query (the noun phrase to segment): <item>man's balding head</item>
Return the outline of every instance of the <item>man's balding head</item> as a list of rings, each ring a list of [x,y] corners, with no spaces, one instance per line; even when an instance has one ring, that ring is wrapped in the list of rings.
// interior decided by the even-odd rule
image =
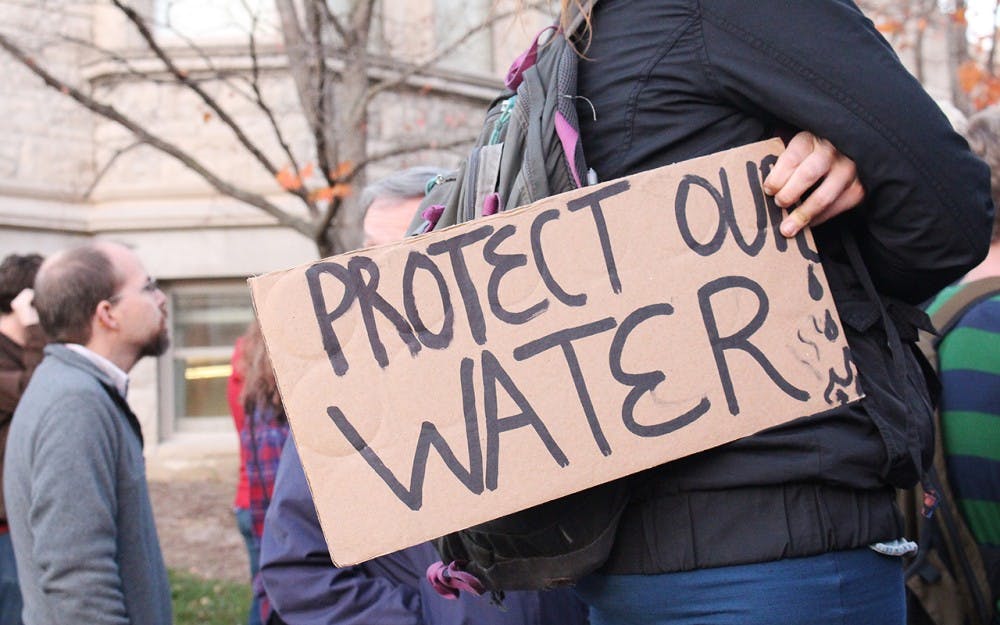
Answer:
[[[99,303],[113,296],[122,281],[105,251],[110,244],[102,243],[85,245],[55,254],[43,263],[36,278],[34,303],[43,329],[54,341],[85,344],[91,339],[91,322]]]

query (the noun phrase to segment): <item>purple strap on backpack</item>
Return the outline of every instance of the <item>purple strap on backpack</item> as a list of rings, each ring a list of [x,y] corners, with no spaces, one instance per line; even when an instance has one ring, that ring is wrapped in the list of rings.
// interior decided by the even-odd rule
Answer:
[[[535,64],[538,54],[538,50],[539,40],[544,33],[551,29],[555,29],[556,25],[549,25],[538,32],[529,47],[519,56],[513,62],[508,71],[505,81],[506,87],[514,92],[522,82],[524,72]]]
[[[577,187],[582,187],[581,180],[575,164],[576,160],[575,158],[576,150],[579,139],[579,133],[570,123],[565,117],[562,112],[557,111],[555,115],[555,126],[556,132],[560,140],[564,154]]]
[[[487,216],[495,214],[502,210],[501,199],[499,193],[494,192],[485,196],[483,202],[482,215]]]
[[[423,233],[429,232],[433,230],[445,209],[445,205],[436,204],[427,207],[422,213],[422,217],[427,223],[422,232]]]
[[[457,600],[462,590],[481,595],[486,591],[485,587],[479,579],[470,573],[460,570],[461,562],[455,560],[446,566],[442,561],[437,561],[429,566],[426,571],[426,577],[432,587],[438,594],[447,599]]]

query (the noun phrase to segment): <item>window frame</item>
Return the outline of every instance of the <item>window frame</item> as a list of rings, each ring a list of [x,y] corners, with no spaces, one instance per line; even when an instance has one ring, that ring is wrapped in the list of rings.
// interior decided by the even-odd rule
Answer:
[[[254,318],[249,293],[244,278],[229,278],[171,281],[162,281],[164,290],[167,295],[168,320],[171,330],[171,346],[159,359],[159,374],[158,387],[161,440],[166,440],[177,434],[195,432],[222,432],[232,428],[232,416],[227,411],[225,415],[195,416],[181,414],[183,407],[177,403],[177,387],[185,370],[177,365],[178,359],[193,356],[209,356],[230,359],[235,345],[182,347],[177,344],[177,314],[176,301],[178,295],[205,293],[239,293],[247,295],[247,324]]]

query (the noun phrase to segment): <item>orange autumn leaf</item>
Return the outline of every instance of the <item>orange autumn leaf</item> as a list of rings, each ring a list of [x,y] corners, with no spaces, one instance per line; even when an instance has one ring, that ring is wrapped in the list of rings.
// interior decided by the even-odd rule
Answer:
[[[203,116],[203,122],[207,123],[208,122],[212,119],[212,114],[209,112],[204,112],[202,118]]]
[[[309,197],[313,201],[331,201],[336,198],[343,198],[350,194],[351,190],[351,185],[343,184],[336,184],[331,187],[325,187],[311,192]]]
[[[292,172],[288,166],[284,166],[275,176],[276,180],[283,189],[291,191],[295,191],[302,188],[302,180]]]
[[[917,29],[920,33],[926,31],[928,24],[928,19],[923,17],[918,19],[917,24]]]
[[[983,71],[978,67],[974,61],[969,60],[963,63],[959,66],[957,75],[960,87],[965,93],[970,93],[983,78]]]
[[[353,163],[350,161],[342,161],[336,165],[336,167],[330,172],[331,176],[334,180],[340,180],[349,177],[353,172]]]
[[[886,20],[876,25],[877,30],[884,35],[891,35],[900,32],[903,28],[902,22],[895,20]]]
[[[991,76],[987,82],[986,88],[984,96],[985,100],[985,104],[981,108],[1000,102],[1000,80],[996,77]]]
[[[305,179],[310,178],[314,172],[314,168],[312,163],[307,163],[300,171],[300,178]]]
[[[967,24],[966,9],[963,7],[957,9],[952,15],[952,19],[956,24],[965,25]]]

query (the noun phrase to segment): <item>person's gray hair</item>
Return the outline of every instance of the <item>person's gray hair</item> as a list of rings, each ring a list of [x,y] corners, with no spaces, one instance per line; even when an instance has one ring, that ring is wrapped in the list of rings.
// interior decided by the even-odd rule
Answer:
[[[971,148],[990,168],[991,176],[992,197],[995,205],[1000,205],[1000,105],[993,105],[971,116],[965,134],[967,140]],[[995,211],[992,235],[992,242],[1000,241],[1000,211]]]
[[[428,181],[449,171],[443,168],[428,166],[417,166],[395,172],[368,185],[364,188],[359,198],[360,207],[366,212],[375,199],[383,197],[404,198],[421,197],[425,194]]]

